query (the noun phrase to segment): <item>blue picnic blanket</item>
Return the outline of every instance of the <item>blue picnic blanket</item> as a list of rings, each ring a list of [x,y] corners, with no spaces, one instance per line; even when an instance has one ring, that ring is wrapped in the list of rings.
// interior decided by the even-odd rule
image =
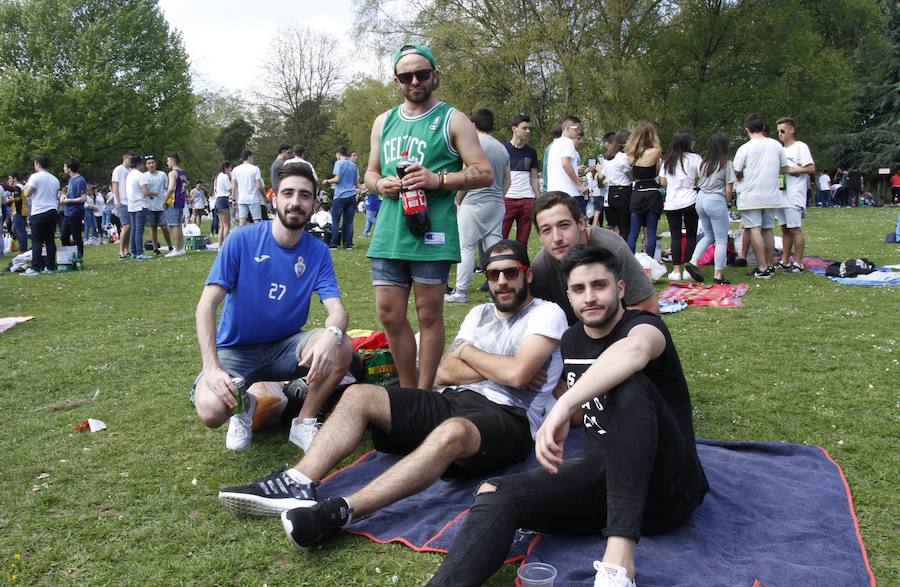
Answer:
[[[806,586],[822,585],[855,587],[874,583],[857,524],[848,487],[840,469],[823,449],[814,446],[771,442],[762,443],[698,440],[698,453],[710,483],[710,492],[685,526],[667,534],[642,537],[637,550],[638,584],[642,586]],[[446,552],[464,519],[478,485],[477,481],[438,482],[422,493],[403,500],[351,525],[347,531],[379,542],[401,542],[418,551]],[[592,585],[594,573],[591,562],[602,557],[605,539],[541,535],[519,532],[512,546],[507,561],[548,562],[559,570],[556,587]],[[387,469],[398,457],[372,451],[324,481],[319,490],[322,496],[347,495]],[[575,430],[566,445],[569,456],[581,450],[584,435]],[[508,469],[511,474],[537,465],[533,457]]]

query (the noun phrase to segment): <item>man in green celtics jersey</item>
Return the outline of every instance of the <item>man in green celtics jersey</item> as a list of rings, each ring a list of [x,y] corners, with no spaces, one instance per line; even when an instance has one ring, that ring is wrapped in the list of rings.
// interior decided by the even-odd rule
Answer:
[[[432,96],[441,79],[431,49],[421,45],[411,44],[402,46],[394,56],[394,79],[406,99],[402,104],[378,116],[372,126],[370,156],[365,176],[366,188],[385,196],[378,217],[378,225],[369,247],[378,316],[384,328],[398,370],[400,386],[432,389],[444,344],[443,297],[451,266],[461,261],[454,197],[458,190],[470,190],[491,185],[493,175],[474,128],[466,116]],[[424,190],[431,229],[423,235],[415,235],[408,229],[399,196],[402,190]],[[418,349],[418,375],[416,371],[416,341],[406,314],[411,287],[414,291],[420,334]],[[403,159],[401,152],[415,162],[407,171],[402,181],[397,176],[397,163]]]

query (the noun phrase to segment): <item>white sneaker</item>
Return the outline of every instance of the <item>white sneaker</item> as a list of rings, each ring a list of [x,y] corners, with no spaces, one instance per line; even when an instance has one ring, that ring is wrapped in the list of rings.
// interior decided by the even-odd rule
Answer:
[[[625,568],[615,564],[598,561],[594,561],[593,566],[597,572],[595,578],[594,587],[636,587],[635,581],[627,577]]]
[[[175,255],[173,256],[186,256],[186,249],[184,248],[182,248],[175,251]]]
[[[467,303],[467,293],[454,290],[453,294],[445,294],[444,299],[446,303],[460,303],[464,304]]]
[[[676,271],[672,271],[667,277],[669,281],[679,281],[683,279],[683,277],[682,272]]]
[[[246,449],[250,444],[252,440],[252,422],[256,407],[256,399],[252,394],[246,393],[245,400],[248,404],[245,412],[241,414],[235,414],[229,420],[229,424],[226,436],[226,449],[236,451]]]
[[[316,418],[304,418],[299,423],[296,417],[292,422],[289,435],[289,441],[299,447],[305,452],[307,452],[313,440],[321,427]]]

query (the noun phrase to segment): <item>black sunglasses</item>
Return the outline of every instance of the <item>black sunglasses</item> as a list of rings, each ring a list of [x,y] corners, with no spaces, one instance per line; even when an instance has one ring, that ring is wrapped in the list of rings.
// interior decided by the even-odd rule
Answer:
[[[507,280],[517,279],[523,269],[527,269],[527,267],[523,265],[518,266],[510,267],[502,269],[489,269],[485,270],[486,279],[491,282],[495,282],[499,279],[501,272]]]
[[[400,83],[405,84],[410,84],[414,77],[420,82],[425,82],[431,77],[433,70],[431,69],[421,69],[413,72],[397,73],[396,76]]]

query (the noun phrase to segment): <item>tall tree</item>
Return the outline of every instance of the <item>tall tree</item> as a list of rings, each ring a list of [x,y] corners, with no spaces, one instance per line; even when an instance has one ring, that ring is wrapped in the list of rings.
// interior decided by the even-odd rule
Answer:
[[[189,131],[194,111],[187,59],[179,34],[172,32],[154,0],[21,0],[0,3],[0,98],[0,167],[26,170],[30,155],[39,152],[49,155],[56,166],[66,155],[81,158],[84,175],[99,181],[108,180],[109,169],[126,148],[157,152],[180,141]]]
[[[220,130],[215,141],[216,145],[221,151],[225,158],[235,164],[239,163],[242,150],[246,148],[255,130],[253,125],[240,116]]]
[[[305,145],[314,164],[327,157],[333,159],[334,145],[326,144],[322,137],[333,123],[335,103],[341,91],[343,60],[338,52],[337,39],[330,35],[299,26],[281,29],[271,41],[262,74],[262,90],[256,93],[256,97],[260,104],[282,116],[287,140]]]

